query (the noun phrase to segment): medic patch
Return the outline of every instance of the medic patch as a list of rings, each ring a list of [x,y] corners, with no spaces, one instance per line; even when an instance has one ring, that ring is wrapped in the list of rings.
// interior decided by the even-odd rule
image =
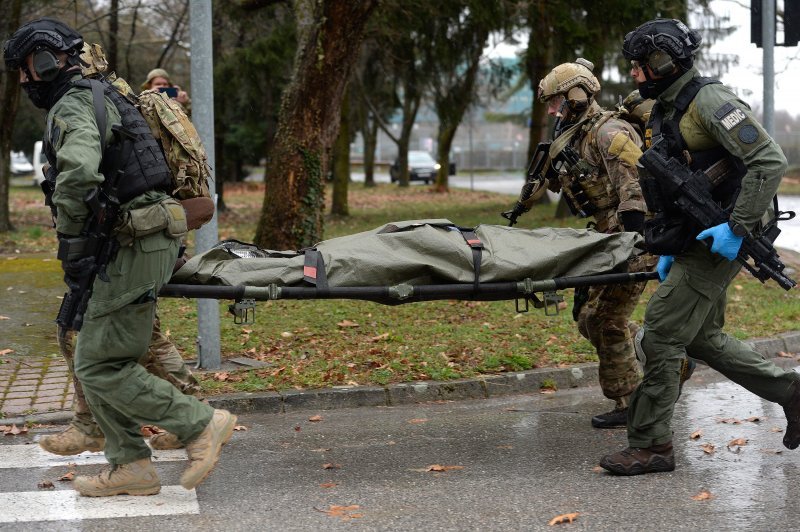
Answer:
[[[726,131],[730,131],[734,127],[739,124],[746,119],[745,113],[741,109],[735,108],[732,110],[720,120],[720,122]]]
[[[744,126],[739,130],[738,135],[739,140],[743,143],[748,144],[752,144],[758,139],[759,135],[759,131],[754,125],[749,124]]]

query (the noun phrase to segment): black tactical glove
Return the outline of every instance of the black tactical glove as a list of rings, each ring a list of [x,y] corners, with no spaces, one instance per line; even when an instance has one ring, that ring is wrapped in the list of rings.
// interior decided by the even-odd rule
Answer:
[[[624,211],[619,214],[619,219],[625,231],[632,232],[636,232],[643,235],[645,214],[644,212],[631,210],[632,211]]]

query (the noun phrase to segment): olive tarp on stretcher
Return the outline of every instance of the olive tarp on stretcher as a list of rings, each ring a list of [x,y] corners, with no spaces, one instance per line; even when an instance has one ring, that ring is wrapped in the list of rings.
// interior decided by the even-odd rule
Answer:
[[[211,249],[190,259],[161,290],[160,296],[236,300],[231,309],[237,321],[250,321],[250,312],[256,300],[295,299],[356,299],[391,305],[430,300],[517,300],[517,311],[527,311],[529,301],[548,312],[556,308],[560,299],[555,293],[557,289],[643,281],[657,278],[655,272],[627,273],[627,260],[640,253],[641,237],[635,233],[602,234],[589,229],[545,228],[528,230],[496,225],[481,225],[473,229],[459,228],[447,219],[394,222],[373,230],[323,241],[313,247],[298,251],[273,251],[231,240],[221,242]],[[543,293],[543,301],[536,298],[535,293]]]

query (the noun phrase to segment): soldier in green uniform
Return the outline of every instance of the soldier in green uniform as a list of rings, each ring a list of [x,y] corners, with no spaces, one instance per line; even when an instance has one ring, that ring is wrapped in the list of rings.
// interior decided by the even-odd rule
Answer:
[[[150,495],[161,491],[160,479],[151,462],[151,452],[139,433],[141,425],[157,425],[172,433],[185,444],[190,463],[180,480],[185,489],[193,489],[214,469],[222,447],[232,436],[236,419],[230,412],[215,409],[191,396],[180,393],[173,385],[147,372],[138,362],[145,355],[151,338],[157,293],[170,276],[177,256],[180,236],[171,231],[160,231],[126,241],[119,248],[106,267],[105,280],[97,276],[75,347],[75,372],[82,385],[89,406],[105,436],[105,455],[112,467],[94,476],[77,476],[73,485],[83,496]],[[108,83],[82,80],[79,57],[84,41],[76,31],[56,19],[40,18],[21,26],[3,47],[7,68],[18,71],[21,85],[35,106],[48,110],[43,147],[51,167],[47,177],[52,192],[48,200],[57,215],[55,222],[61,246],[69,249],[94,214],[86,202],[87,194],[101,185],[106,178],[100,171],[102,162],[125,170],[116,192],[124,212],[169,201],[170,171],[140,112]],[[66,282],[75,286],[86,274],[87,260],[68,256],[62,262]],[[167,209],[177,228],[184,214]],[[126,143],[134,143],[131,150],[112,149]],[[113,161],[103,160],[108,153],[120,155]],[[114,134],[121,127],[124,135]]]
[[[547,105],[549,114],[556,117],[555,138],[549,150],[550,161],[557,159],[562,150],[574,150],[579,162],[559,173],[557,178],[538,184],[533,199],[543,195],[546,187],[555,192],[563,193],[573,213],[595,219],[591,224],[599,232],[642,231],[646,208],[642,195],[635,166],[640,154],[641,138],[634,127],[615,112],[603,110],[594,98],[601,88],[592,72],[593,64],[581,57],[574,62],[559,65],[540,81],[538,99]],[[574,314],[580,333],[590,341],[597,351],[599,362],[599,381],[604,395],[616,403],[612,411],[592,417],[591,424],[597,428],[625,427],[629,397],[641,379],[641,372],[635,356],[631,333],[637,328],[629,319],[644,288],[645,282],[594,287],[576,291],[576,306],[580,311]],[[655,264],[655,257],[642,255],[629,260],[629,272],[651,271]]]
[[[74,331],[59,326],[57,336],[60,353],[66,361],[73,379],[74,392],[72,405],[73,417],[67,429],[59,433],[42,436],[38,443],[45,450],[51,453],[66,456],[78,454],[85,451],[101,452],[105,445],[105,438],[93,416],[87,402],[81,385],[74,372]],[[174,345],[161,330],[160,321],[156,313],[150,344],[145,359],[140,361],[149,372],[170,382],[182,392],[202,399],[200,386]],[[100,45],[84,43],[81,59],[81,74],[85,77],[103,78],[108,66]],[[173,433],[165,432],[157,432],[150,437],[150,446],[154,449],[174,449],[184,446]],[[116,83],[123,81],[112,74]]]
[[[670,423],[679,389],[679,368],[687,352],[762,398],[782,405],[788,422],[782,443],[792,450],[800,444],[800,374],[780,369],[745,344],[722,332],[726,305],[726,288],[742,266],[735,260],[744,235],[759,232],[765,219],[771,217],[770,205],[788,163],[779,147],[756,121],[748,106],[717,81],[701,77],[692,62],[701,40],[699,34],[678,20],[658,19],[642,24],[624,38],[623,53],[632,65],[631,73],[643,97],[657,99],[646,130],[646,146],[662,148],[693,170],[704,170],[726,157],[738,171],[714,188],[715,199],[731,212],[729,221],[703,230],[693,228],[678,211],[667,210],[660,229],[645,233],[648,248],[661,254],[657,268],[662,282],[646,307],[641,345],[646,357],[644,378],[631,399],[628,421],[628,449],[601,457],[600,466],[615,474],[632,475],[675,470]],[[673,192],[661,187],[661,194],[667,205],[674,197]]]

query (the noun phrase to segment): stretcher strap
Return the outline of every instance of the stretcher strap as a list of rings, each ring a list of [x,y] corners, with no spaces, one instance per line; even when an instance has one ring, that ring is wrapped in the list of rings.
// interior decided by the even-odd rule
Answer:
[[[304,250],[304,268],[303,266],[304,281],[319,288],[328,288],[328,284],[324,261],[320,252],[313,248]]]
[[[472,250],[473,257],[474,277],[474,283],[475,289],[477,292],[479,285],[480,271],[482,256],[482,251],[484,248],[483,244],[479,238],[473,230],[458,228],[461,234]]]

